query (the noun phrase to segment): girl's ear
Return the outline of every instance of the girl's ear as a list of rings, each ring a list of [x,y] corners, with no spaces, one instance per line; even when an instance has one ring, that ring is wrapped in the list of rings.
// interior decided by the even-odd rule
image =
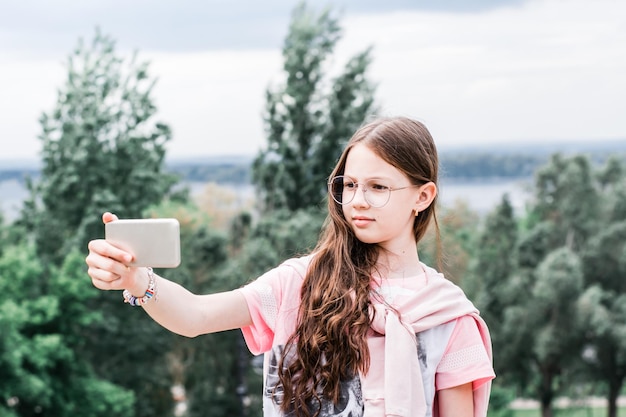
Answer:
[[[437,186],[433,182],[429,182],[419,187],[418,192],[418,197],[416,201],[414,209],[416,214],[423,211],[430,206],[433,201],[437,195]]]

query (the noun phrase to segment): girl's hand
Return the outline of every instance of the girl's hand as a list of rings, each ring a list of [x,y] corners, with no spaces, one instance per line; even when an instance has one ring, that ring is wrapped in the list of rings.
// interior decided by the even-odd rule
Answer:
[[[133,295],[142,297],[148,285],[148,279],[146,271],[142,268],[130,267],[129,265],[133,259],[133,255],[111,244],[103,239],[91,240],[88,245],[89,253],[86,258],[86,262],[88,266],[88,275],[91,277],[92,283],[96,288],[103,290],[119,290],[128,289]],[[114,214],[107,212],[102,217],[104,224],[119,219]]]

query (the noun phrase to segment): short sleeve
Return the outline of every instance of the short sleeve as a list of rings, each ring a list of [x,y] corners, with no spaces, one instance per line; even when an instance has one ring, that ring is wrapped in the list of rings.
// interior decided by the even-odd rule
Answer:
[[[437,368],[436,381],[436,390],[446,389],[472,382],[474,391],[485,383],[495,378],[492,362],[488,354],[475,319],[471,316],[465,316],[458,319],[445,352]]]
[[[264,284],[258,280],[240,289],[246,300],[252,321],[252,325],[242,328],[242,332],[245,340],[251,352],[255,355],[265,352],[271,348],[274,335],[275,320],[277,313],[277,298],[271,285]]]
[[[304,257],[290,260],[267,272],[249,284],[240,289],[247,303],[252,321],[250,326],[242,328],[243,335],[250,351],[256,355],[270,350],[275,343],[277,336],[281,341],[287,336],[286,332],[293,328],[300,296],[300,289],[308,259]]]

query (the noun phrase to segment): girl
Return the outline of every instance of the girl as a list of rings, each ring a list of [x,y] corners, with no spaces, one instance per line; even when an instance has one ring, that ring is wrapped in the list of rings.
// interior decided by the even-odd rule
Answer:
[[[178,285],[154,274],[150,269],[127,267],[133,256],[101,239],[90,242],[86,260],[93,285],[102,290],[123,289],[126,301],[143,307],[152,318],[171,331],[190,337],[240,327],[253,354],[265,353],[264,380],[264,416],[329,417],[419,416],[462,417],[486,416],[491,381],[494,377],[489,334],[486,325],[460,289],[434,270],[419,261],[417,245],[431,222],[437,227],[435,212],[437,189],[438,157],[432,137],[424,125],[408,118],[379,118],[359,129],[348,143],[328,181],[328,218],[317,246],[310,255],[289,260],[242,288],[219,294],[195,295]],[[117,218],[106,212],[102,217],[105,223]]]

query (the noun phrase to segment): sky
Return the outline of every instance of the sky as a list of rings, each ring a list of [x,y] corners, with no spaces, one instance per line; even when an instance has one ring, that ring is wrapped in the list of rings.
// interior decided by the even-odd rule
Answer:
[[[335,72],[352,56],[371,45],[373,60],[367,76],[377,85],[376,97],[382,115],[404,115],[425,122],[440,147],[486,147],[504,143],[531,147],[549,143],[591,143],[599,141],[626,141],[626,0],[338,0],[331,2],[308,2],[317,8],[327,4],[339,13],[343,35],[328,66]],[[172,127],[174,137],[167,145],[169,158],[254,154],[265,145],[262,117],[265,89],[282,83],[282,48],[295,0],[229,0],[181,1],[151,0],[92,2],[74,0],[24,0],[0,4],[0,160],[14,159],[31,160],[40,158],[40,115],[52,110],[67,73],[66,60],[80,38],[92,40],[96,27],[116,40],[118,54],[128,57],[137,50],[139,59],[150,61],[149,74],[158,79],[154,92],[158,118]]]

